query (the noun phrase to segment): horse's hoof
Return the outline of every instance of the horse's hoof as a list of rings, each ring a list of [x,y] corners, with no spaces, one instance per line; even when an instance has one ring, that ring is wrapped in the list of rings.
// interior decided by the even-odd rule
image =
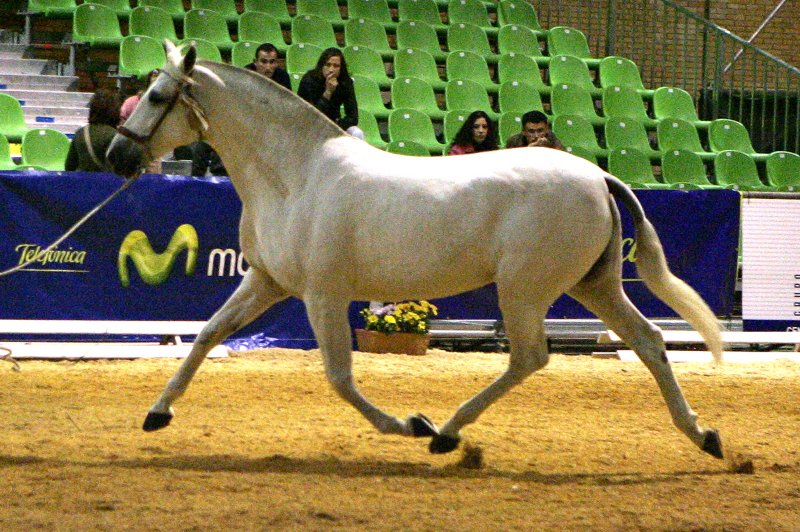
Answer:
[[[718,431],[711,429],[706,432],[702,447],[703,451],[719,459],[723,458],[722,446]]]
[[[439,434],[433,437],[429,445],[429,451],[434,454],[442,454],[450,452],[456,449],[460,442],[460,437],[455,437]]]
[[[168,412],[167,413],[149,412],[143,424],[143,430],[147,432],[151,432],[165,427],[170,424],[173,414]]]
[[[409,420],[411,427],[413,437],[433,437],[439,434],[437,427],[427,416],[418,413],[416,416],[410,416]]]

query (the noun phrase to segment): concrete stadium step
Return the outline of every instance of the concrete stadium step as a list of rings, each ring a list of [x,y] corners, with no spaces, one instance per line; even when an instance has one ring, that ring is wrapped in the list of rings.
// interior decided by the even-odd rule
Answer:
[[[84,107],[70,107],[64,106],[56,107],[32,105],[24,105],[23,112],[26,118],[31,117],[52,117],[58,119],[68,119],[75,122],[75,119],[88,120],[88,108]]]
[[[27,45],[19,44],[4,43],[0,43],[0,59],[20,59],[24,57],[29,47]]]
[[[53,123],[41,124],[43,123],[34,123],[26,121],[26,125],[30,128],[41,128],[52,129],[63,132],[71,138],[78,129],[86,124],[86,122],[78,123],[77,122]]]
[[[33,59],[22,59],[16,58],[12,59],[6,58],[0,58],[0,72],[7,74],[31,74],[35,75],[39,74],[52,75],[58,74],[58,64],[55,60]]]
[[[63,91],[77,87],[78,80],[78,76],[39,75],[21,74],[8,74],[4,72],[0,74],[0,89],[24,90],[23,89]]]
[[[23,106],[27,105],[46,106],[59,107],[57,106],[80,107],[88,107],[92,94],[89,92],[65,91],[41,90],[26,90],[0,89],[0,92],[8,94],[19,100]]]

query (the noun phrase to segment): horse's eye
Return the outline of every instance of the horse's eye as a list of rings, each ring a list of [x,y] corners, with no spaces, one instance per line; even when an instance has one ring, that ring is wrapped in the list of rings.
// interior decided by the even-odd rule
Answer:
[[[148,100],[149,98],[150,103],[157,104],[163,104],[168,102],[170,100],[166,96],[158,92],[153,91],[149,95]]]

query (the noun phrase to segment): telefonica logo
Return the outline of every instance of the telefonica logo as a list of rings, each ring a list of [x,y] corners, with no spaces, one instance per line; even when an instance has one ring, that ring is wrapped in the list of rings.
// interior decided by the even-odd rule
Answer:
[[[130,280],[128,266],[128,257],[132,261],[141,278],[146,284],[155,286],[164,283],[169,276],[177,258],[183,250],[187,250],[185,272],[187,276],[194,274],[198,254],[199,242],[196,230],[190,224],[183,224],[177,228],[163,253],[156,253],[151,246],[147,235],[139,230],[132,231],[125,237],[120,248],[118,258],[118,271],[122,287],[130,287]]]
[[[80,273],[88,272],[83,267],[87,256],[87,252],[82,250],[76,250],[71,247],[67,249],[59,249],[58,246],[46,251],[41,248],[41,246],[34,244],[25,243],[15,246],[15,252],[19,254],[19,259],[18,264],[23,264],[32,260],[33,267],[27,268],[27,271]]]

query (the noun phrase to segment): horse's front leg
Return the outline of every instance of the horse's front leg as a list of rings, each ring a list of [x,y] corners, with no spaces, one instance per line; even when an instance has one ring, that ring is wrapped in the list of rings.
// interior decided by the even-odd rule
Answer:
[[[353,380],[352,369],[351,332],[347,317],[349,302],[344,298],[334,298],[314,295],[304,297],[308,316],[324,359],[326,377],[338,395],[353,406],[382,433],[412,436],[432,436],[436,434],[436,429],[430,421],[423,416],[411,416],[405,420],[388,415],[368,401],[358,390]]]
[[[239,286],[225,303],[212,317],[197,337],[188,356],[171,379],[157,402],[151,408],[142,427],[146,431],[153,431],[164,427],[169,424],[173,416],[171,405],[184,393],[197,370],[210,350],[233,333],[250,323],[271,306],[287,297],[287,293],[267,274],[251,267],[244,276]]]

